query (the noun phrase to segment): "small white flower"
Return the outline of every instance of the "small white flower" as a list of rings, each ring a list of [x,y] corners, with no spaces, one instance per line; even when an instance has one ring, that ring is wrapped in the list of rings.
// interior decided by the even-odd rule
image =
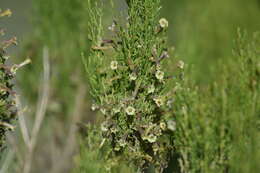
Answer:
[[[153,99],[158,107],[161,107],[164,103],[163,104],[163,99],[161,98],[155,98]]]
[[[159,70],[157,70],[155,75],[157,79],[162,80],[163,80],[164,76],[164,72]]]
[[[105,132],[109,130],[108,127],[107,122],[103,122],[102,124],[101,122],[101,131]]]
[[[159,23],[162,29],[163,28],[167,28],[168,26],[168,22],[165,18],[161,18],[159,21]]]
[[[112,70],[116,70],[118,67],[118,62],[116,61],[112,61],[110,65],[110,66]]]
[[[177,66],[178,68],[183,69],[184,69],[184,65],[185,65],[183,61],[178,61]]]
[[[113,22],[111,26],[110,26],[107,28],[111,31],[114,31],[116,26],[115,22]]]
[[[176,122],[172,120],[168,120],[167,123],[167,128],[172,131],[175,131],[176,129]]]
[[[164,122],[160,122],[160,127],[162,130],[166,130],[166,123]]]
[[[126,113],[129,115],[134,115],[135,113],[135,108],[134,108],[130,106],[129,105],[126,109]]]
[[[148,91],[149,95],[151,93],[154,93],[155,89],[155,87],[156,86],[152,85],[150,86],[149,86]]]
[[[99,107],[97,104],[92,104],[91,109],[93,111],[97,110]]]
[[[149,59],[150,61],[155,62],[155,59],[152,55]]]
[[[137,48],[142,48],[142,45],[139,44],[138,46],[137,44]]]
[[[137,79],[137,77],[136,73],[131,73],[129,76],[131,81],[133,81]]]
[[[149,141],[151,143],[152,143],[156,142],[157,138],[158,137],[153,134],[151,134],[147,136],[142,137],[144,138],[142,139]]]

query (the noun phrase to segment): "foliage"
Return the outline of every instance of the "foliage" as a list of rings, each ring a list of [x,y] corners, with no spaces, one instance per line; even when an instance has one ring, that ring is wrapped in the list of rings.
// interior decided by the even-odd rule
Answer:
[[[188,87],[179,95],[177,103],[186,103],[185,107],[178,106],[179,113],[176,114],[177,120],[177,126],[176,139],[177,151],[180,156],[179,161],[182,173],[203,172],[207,173],[232,172],[236,173],[241,172],[258,172],[259,167],[256,161],[260,158],[259,147],[259,109],[259,94],[260,88],[258,84],[260,79],[259,74],[259,34],[255,34],[253,40],[246,41],[247,35],[239,33],[239,38],[237,43],[237,47],[234,51],[234,57],[220,63],[219,70],[219,80],[212,86],[205,88],[193,88],[192,92]]]
[[[233,39],[236,38],[236,34],[237,26],[251,34],[259,30],[260,26],[259,20],[260,10],[259,0],[252,0],[248,1],[240,0],[219,0],[215,1],[211,0],[198,0],[194,1],[186,0],[166,0],[161,2],[163,7],[162,14],[168,18],[172,28],[169,32],[169,43],[176,45],[176,54],[187,63],[194,66],[189,75],[199,84],[209,84],[215,80],[217,71],[216,66],[217,62],[222,59],[225,60],[230,58],[233,45]]]

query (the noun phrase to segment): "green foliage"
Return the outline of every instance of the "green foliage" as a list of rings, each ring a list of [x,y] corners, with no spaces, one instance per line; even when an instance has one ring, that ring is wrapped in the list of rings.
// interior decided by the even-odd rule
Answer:
[[[21,79],[22,91],[30,103],[34,104],[36,101],[38,93],[39,76],[41,75],[42,63],[42,47],[47,46],[49,50],[52,72],[51,80],[52,92],[52,104],[57,106],[50,106],[49,110],[62,118],[67,117],[73,110],[73,99],[66,99],[69,98],[74,98],[76,90],[79,84],[79,81],[84,81],[83,72],[84,70],[81,59],[81,52],[84,52],[86,44],[86,26],[87,16],[85,10],[85,2],[80,0],[38,0],[33,2],[34,11],[33,12],[33,22],[34,30],[26,44],[24,43],[23,56],[28,56],[32,58],[33,64],[18,77]]]
[[[173,149],[173,143],[172,134],[175,129],[175,124],[172,111],[172,99],[175,93],[176,88],[169,90],[170,84],[179,80],[177,77],[174,81],[173,76],[164,70],[164,63],[169,57],[165,34],[168,27],[168,21],[163,18],[159,20],[160,0],[147,0],[143,1],[135,0],[127,1],[128,6],[127,19],[114,20],[112,26],[108,28],[112,31],[111,35],[112,39],[102,39],[104,33],[102,23],[102,8],[98,8],[100,3],[89,1],[90,20],[89,25],[89,37],[91,41],[91,49],[90,53],[84,60],[91,90],[92,96],[95,102],[92,106],[93,110],[99,109],[104,115],[105,120],[101,124],[101,129],[105,143],[110,145],[107,158],[109,158],[108,162],[116,161],[118,157],[127,162],[132,163],[142,172],[151,165],[155,167],[156,172],[161,172],[167,167],[170,154]],[[175,76],[180,74],[184,64],[181,61],[176,68]],[[118,165],[118,163],[114,163],[109,166]]]
[[[258,161],[260,156],[259,149],[259,120],[260,122],[259,112],[260,88],[258,84],[260,79],[259,74],[259,34],[255,34],[253,40],[247,40],[247,35],[239,33],[239,38],[237,43],[237,47],[234,51],[234,57],[221,62],[219,68],[219,80],[212,86],[205,88],[199,88],[191,90],[187,87],[178,97],[177,103],[186,103],[186,106],[177,106],[179,111],[176,115],[177,119],[177,125],[176,140],[177,150],[180,155],[179,163],[180,161],[181,172],[186,173],[198,172],[213,173],[222,172],[241,173],[249,172],[251,173],[258,172],[259,168]]]
[[[236,38],[236,33],[237,27],[247,30],[248,33],[252,33],[259,30],[260,26],[259,20],[260,12],[259,0],[252,0],[248,1],[242,0],[196,0],[192,1],[188,0],[167,0],[162,1],[163,7],[162,14],[168,18],[172,28],[169,32],[169,41],[176,46],[176,54],[183,59],[187,63],[194,66],[194,67],[189,75],[196,80],[197,83],[204,84],[208,84],[216,79],[217,73],[215,64],[221,59],[225,60],[230,58],[231,54],[230,51],[233,45],[233,39]]]

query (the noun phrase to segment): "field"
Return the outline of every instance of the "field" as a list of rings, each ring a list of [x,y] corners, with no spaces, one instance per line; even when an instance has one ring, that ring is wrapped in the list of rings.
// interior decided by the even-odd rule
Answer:
[[[67,0],[36,0],[31,2],[26,0],[22,6],[18,1],[0,4],[0,148],[0,173],[131,173],[137,172],[142,173],[258,173],[260,169],[260,24],[260,0],[198,0],[194,1],[182,0]],[[23,17],[25,7],[31,8]]]

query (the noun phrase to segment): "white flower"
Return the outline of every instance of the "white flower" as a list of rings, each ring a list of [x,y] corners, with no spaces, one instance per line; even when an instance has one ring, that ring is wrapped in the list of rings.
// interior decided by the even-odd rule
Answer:
[[[107,122],[103,122],[102,124],[101,122],[101,131],[105,132],[109,130],[108,127]]]
[[[161,18],[159,21],[160,27],[163,28],[167,28],[168,26],[168,22],[165,18]]]
[[[130,106],[129,105],[126,109],[126,113],[129,115],[134,115],[135,113],[135,108],[134,108]]]
[[[172,120],[168,120],[167,123],[167,128],[172,131],[175,131],[176,129],[176,122]]]
[[[156,142],[157,138],[158,137],[153,134],[151,134],[147,136],[142,137],[144,138],[142,139],[149,141],[151,143],[152,143]]]
[[[159,70],[157,70],[155,75],[157,79],[162,80],[163,80],[164,76],[164,72]]]
[[[110,26],[107,28],[111,31],[114,31],[116,26],[116,23],[114,21],[111,26]]]
[[[136,73],[131,73],[129,76],[131,81],[133,81],[137,79],[137,77]]]
[[[155,59],[152,55],[149,59],[150,61],[155,62]]]
[[[118,67],[118,62],[116,61],[112,61],[110,65],[110,66],[112,70],[116,70]]]
[[[178,61],[177,66],[178,68],[183,69],[184,69],[184,65],[185,65],[183,61]]]
[[[163,130],[167,129],[166,128],[166,123],[164,122],[160,122],[160,128]]]
[[[93,111],[97,110],[99,107],[98,105],[94,104],[92,104],[91,109]]]
[[[150,86],[149,86],[148,91],[149,95],[151,93],[154,93],[155,89],[155,87],[156,86],[152,85]]]
[[[153,99],[158,107],[162,106],[163,104],[163,99],[161,98],[155,98]]]

